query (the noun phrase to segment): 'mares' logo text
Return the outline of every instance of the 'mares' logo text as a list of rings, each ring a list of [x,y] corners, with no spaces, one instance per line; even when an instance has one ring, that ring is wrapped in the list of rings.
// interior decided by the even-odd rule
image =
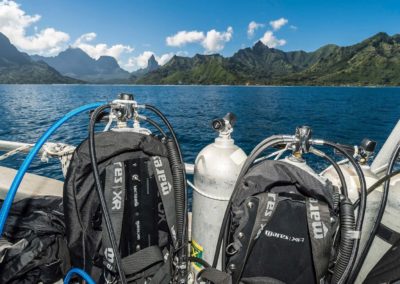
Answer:
[[[111,248],[105,248],[104,252],[104,256],[105,258],[109,264],[113,264],[114,263],[114,259],[115,255],[113,249]],[[111,269],[112,269],[112,266],[108,267]]]
[[[153,157],[153,159],[156,170],[156,175],[160,185],[161,189],[163,195],[167,195],[171,192],[172,188],[171,184],[167,181],[167,179],[161,158],[157,156]]]
[[[309,202],[310,210],[310,214],[312,221],[312,226],[313,234],[315,239],[322,239],[326,236],[328,232],[328,228],[326,226],[321,220],[320,212],[318,204],[318,200],[314,199],[310,199],[310,204]]]

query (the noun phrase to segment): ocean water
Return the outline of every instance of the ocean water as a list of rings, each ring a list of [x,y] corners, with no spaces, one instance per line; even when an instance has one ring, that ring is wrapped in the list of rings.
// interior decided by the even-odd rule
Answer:
[[[81,105],[97,101],[110,101],[123,91],[133,93],[138,102],[152,104],[158,107],[168,118],[174,127],[182,147],[185,161],[192,164],[198,152],[215,138],[217,134],[210,128],[210,123],[213,118],[220,117],[229,112],[237,114],[237,123],[234,130],[233,137],[238,145],[247,153],[263,139],[273,134],[293,134],[297,125],[308,125],[312,127],[314,137],[327,139],[346,144],[358,144],[365,136],[377,141],[380,148],[400,117],[400,88],[318,87],[247,87],[225,86],[144,86],[106,85],[0,85],[0,140],[9,140],[33,143],[41,136],[50,125],[70,110]],[[50,141],[59,141],[76,145],[87,137],[89,116],[83,113],[66,124],[56,132]],[[44,164],[38,157],[30,168],[30,172],[50,177],[62,179],[58,162],[54,160]],[[0,165],[16,168],[22,163],[24,156],[19,154],[0,162]],[[323,165],[317,163],[317,168]]]

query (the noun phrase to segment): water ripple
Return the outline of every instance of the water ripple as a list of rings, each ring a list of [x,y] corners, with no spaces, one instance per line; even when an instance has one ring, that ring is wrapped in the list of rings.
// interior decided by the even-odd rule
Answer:
[[[68,86],[56,85],[1,85],[0,90],[0,111],[2,115],[0,122],[0,139],[29,142],[33,143],[55,121],[71,109],[91,102],[112,100],[119,92],[131,92],[135,94],[138,101],[155,105],[166,114],[177,132],[187,162],[193,162],[198,152],[215,138],[215,134],[210,127],[211,119],[221,116],[228,112],[234,112],[239,119],[233,135],[236,143],[248,153],[261,140],[273,134],[292,134],[296,126],[305,124],[313,127],[314,135],[343,143],[359,143],[365,136],[378,141],[380,147],[399,118],[400,110],[400,88],[350,88],[328,87],[228,87],[206,86],[125,86],[79,85]],[[83,114],[64,125],[52,138],[52,141],[61,141],[78,145],[87,136],[88,115]],[[58,162],[54,161],[44,164],[37,158],[29,171],[47,176],[61,179]],[[18,155],[0,163],[17,169],[24,156]],[[319,168],[324,164],[316,163]]]

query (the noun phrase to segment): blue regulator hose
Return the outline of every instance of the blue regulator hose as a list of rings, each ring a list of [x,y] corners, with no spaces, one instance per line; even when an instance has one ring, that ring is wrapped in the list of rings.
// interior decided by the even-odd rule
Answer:
[[[17,173],[7,194],[3,204],[0,211],[0,237],[2,236],[5,224],[11,207],[15,196],[19,186],[28,168],[36,155],[50,136],[52,134],[63,124],[71,118],[81,113],[98,107],[105,104],[103,101],[98,103],[94,103],[82,106],[73,110],[68,113],[63,117],[52,125],[40,138],[29,153],[22,164]]]
[[[69,284],[70,280],[71,280],[72,276],[76,274],[80,276],[85,280],[87,284],[95,284],[94,280],[84,271],[78,268],[73,268],[69,270],[65,278],[64,279],[64,284]]]

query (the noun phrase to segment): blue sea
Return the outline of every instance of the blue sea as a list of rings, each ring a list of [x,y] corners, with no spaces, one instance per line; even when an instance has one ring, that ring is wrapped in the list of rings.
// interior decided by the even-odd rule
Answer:
[[[198,152],[215,138],[217,134],[210,128],[210,123],[213,118],[220,117],[229,112],[237,114],[237,123],[234,130],[233,137],[238,145],[247,153],[263,139],[274,134],[293,134],[297,125],[308,125],[312,127],[314,137],[327,139],[346,144],[358,144],[365,136],[377,141],[380,148],[400,117],[400,88],[329,87],[253,87],[221,86],[141,86],[119,85],[0,85],[0,140],[9,140],[33,143],[41,136],[50,125],[69,111],[84,104],[99,101],[110,101],[122,92],[134,93],[137,102],[152,104],[158,107],[168,118],[174,127],[182,147],[185,161],[192,164]],[[60,128],[50,140],[78,145],[88,134],[88,114],[82,114]],[[44,164],[38,157],[30,168],[30,172],[50,177],[62,179],[58,162],[54,160]],[[18,155],[0,162],[0,165],[18,168],[25,155]]]

